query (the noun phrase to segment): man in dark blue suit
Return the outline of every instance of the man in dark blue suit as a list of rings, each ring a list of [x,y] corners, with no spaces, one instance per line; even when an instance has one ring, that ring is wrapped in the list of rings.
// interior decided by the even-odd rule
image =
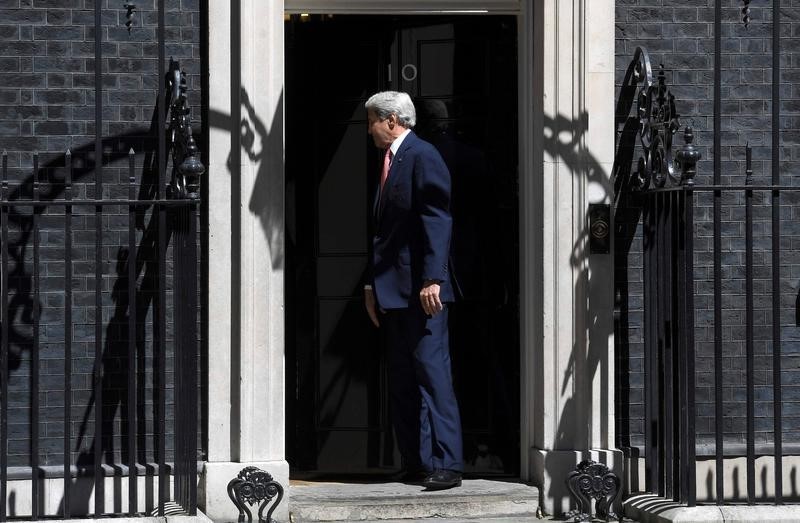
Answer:
[[[377,147],[384,152],[383,168],[374,206],[374,233],[365,293],[366,310],[374,324],[385,328],[388,344],[389,382],[394,427],[405,470],[404,479],[410,481],[424,478],[423,485],[432,490],[460,486],[463,464],[460,416],[452,383],[448,336],[448,303],[454,300],[448,265],[452,225],[450,210],[450,175],[441,156],[432,145],[416,136],[412,130],[416,122],[414,104],[406,93],[388,91],[375,94],[365,104],[368,115],[368,131]]]

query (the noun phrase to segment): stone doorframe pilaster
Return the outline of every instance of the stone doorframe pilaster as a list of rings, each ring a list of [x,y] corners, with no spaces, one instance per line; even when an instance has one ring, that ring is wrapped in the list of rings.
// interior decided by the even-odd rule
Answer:
[[[609,179],[614,155],[614,4],[612,0],[393,0],[391,13],[439,13],[458,10],[517,14],[519,22],[521,370],[521,475],[542,487],[542,508],[556,514],[568,507],[564,478],[580,459],[590,456],[620,468],[619,452],[614,450],[613,255],[588,255],[586,212],[589,203],[610,202],[612,189]],[[289,472],[285,457],[284,324],[283,297],[284,181],[283,0],[233,0],[229,2],[209,2],[209,247],[209,401],[208,462],[201,480],[201,506],[212,519],[233,521],[237,513],[224,488],[245,465],[259,465],[286,486]],[[294,11],[336,13],[387,13],[382,0],[287,0],[286,8]],[[287,499],[276,518],[287,520]]]
[[[521,249],[523,348],[526,390],[523,395],[523,418],[528,417],[522,433],[529,435],[529,479],[541,488],[540,504],[547,513],[559,514],[571,508],[565,480],[578,461],[589,458],[605,463],[623,477],[621,453],[615,449],[613,309],[613,245],[610,254],[589,254],[587,209],[590,203],[613,203],[613,185],[610,179],[614,156],[614,0],[540,0],[528,3],[522,18],[527,26],[525,48],[534,50],[532,56],[521,62],[521,86],[532,86],[519,92],[532,98],[520,105],[532,108],[532,121],[521,119],[527,127],[519,143],[532,145],[532,150],[522,152],[526,168],[520,178],[521,203]]]
[[[209,329],[209,397],[208,458],[200,485],[200,506],[214,521],[235,521],[239,513],[227,496],[226,485],[244,466],[259,466],[286,487],[290,471],[285,459],[284,306],[284,265],[283,0],[233,0],[209,2],[209,167],[208,171],[209,247]],[[286,499],[274,516],[282,522],[288,519]]]

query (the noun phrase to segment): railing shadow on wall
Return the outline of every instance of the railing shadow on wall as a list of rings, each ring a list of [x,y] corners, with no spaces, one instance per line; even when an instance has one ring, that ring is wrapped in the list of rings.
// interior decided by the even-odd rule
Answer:
[[[615,336],[615,368],[617,397],[615,402],[617,446],[636,459],[639,454],[638,449],[631,440],[631,434],[626,425],[633,415],[631,405],[636,400],[632,395],[636,386],[632,387],[630,369],[631,309],[638,313],[639,306],[631,305],[631,286],[629,280],[629,257],[634,250],[634,243],[637,238],[637,228],[642,216],[641,194],[632,189],[638,184],[634,179],[633,165],[640,125],[638,114],[631,114],[637,100],[638,90],[636,77],[648,71],[636,71],[638,60],[632,60],[626,71],[615,109],[615,125],[616,149],[612,171],[613,189],[613,213],[615,258],[614,262]],[[623,478],[625,491],[629,492],[632,485],[639,485],[638,467],[631,467],[630,473]]]

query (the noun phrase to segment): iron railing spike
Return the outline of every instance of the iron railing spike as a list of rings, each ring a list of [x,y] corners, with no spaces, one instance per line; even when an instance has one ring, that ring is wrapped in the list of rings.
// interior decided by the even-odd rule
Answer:
[[[751,11],[749,5],[751,2],[751,0],[743,0],[743,6],[741,10],[742,14],[742,21],[746,29],[749,28],[749,24],[751,20],[750,13]]]

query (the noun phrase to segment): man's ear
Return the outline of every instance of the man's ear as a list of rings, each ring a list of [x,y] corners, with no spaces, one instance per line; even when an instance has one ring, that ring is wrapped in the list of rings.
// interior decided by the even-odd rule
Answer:
[[[391,129],[393,129],[396,124],[398,123],[398,119],[396,114],[395,113],[391,113],[387,118],[389,127]]]

